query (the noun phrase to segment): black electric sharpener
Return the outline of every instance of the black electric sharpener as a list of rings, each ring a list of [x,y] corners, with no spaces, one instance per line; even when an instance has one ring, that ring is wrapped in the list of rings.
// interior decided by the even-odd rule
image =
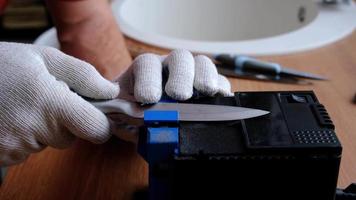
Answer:
[[[200,199],[204,198],[215,199],[233,199],[310,200],[334,200],[341,157],[342,147],[335,133],[335,128],[324,106],[320,104],[313,91],[282,91],[280,92],[237,92],[234,97],[199,98],[191,99],[189,103],[212,104],[248,107],[270,111],[270,114],[250,119],[235,121],[207,122],[194,122],[150,123],[141,128],[139,147],[140,152],[149,164],[149,199]]]

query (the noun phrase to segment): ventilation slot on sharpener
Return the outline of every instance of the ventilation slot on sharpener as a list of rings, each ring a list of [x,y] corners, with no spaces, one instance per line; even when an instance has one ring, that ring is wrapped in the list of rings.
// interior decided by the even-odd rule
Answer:
[[[338,141],[335,135],[334,131],[330,130],[302,130],[300,131],[293,131],[293,135],[295,139],[295,141],[299,144],[314,144],[312,145],[319,144],[336,144],[339,142]]]
[[[312,106],[314,112],[321,126],[332,129],[334,129],[335,126],[334,125],[326,110],[324,106],[320,104],[317,104]]]

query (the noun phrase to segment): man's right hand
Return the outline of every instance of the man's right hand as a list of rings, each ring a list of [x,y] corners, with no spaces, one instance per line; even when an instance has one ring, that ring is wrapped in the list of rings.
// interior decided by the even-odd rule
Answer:
[[[127,72],[116,81],[119,82],[121,90],[120,97],[126,97],[134,96],[133,100],[144,103],[155,103],[159,102],[164,92],[173,99],[182,101],[187,100],[192,97],[194,89],[201,94],[208,96],[213,96],[217,94],[225,96],[231,96],[231,85],[227,78],[219,74],[215,65],[209,57],[202,55],[193,56],[192,53],[186,50],[175,50],[166,55],[159,55],[148,53],[140,55],[135,59]],[[163,75],[164,71],[168,71],[167,78],[167,82],[163,86]],[[163,68],[169,68],[166,70]]]

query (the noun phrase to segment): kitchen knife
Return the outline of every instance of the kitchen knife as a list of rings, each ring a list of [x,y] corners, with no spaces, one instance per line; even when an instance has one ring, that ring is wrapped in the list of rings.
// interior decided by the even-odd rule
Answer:
[[[222,54],[214,57],[215,60],[222,64],[221,67],[231,68],[237,71],[243,71],[255,73],[264,74],[284,76],[304,78],[318,80],[328,80],[324,77],[319,75],[309,73],[288,68],[285,68],[280,65],[276,63],[262,61],[252,58],[245,56],[237,56]]]
[[[244,79],[249,79],[263,81],[270,81],[278,83],[291,84],[307,85],[311,85],[313,83],[304,79],[299,79],[295,77],[287,76],[282,76],[270,74],[265,74],[249,72],[234,69],[230,67],[224,67],[223,64],[218,64],[217,67],[219,74],[221,74],[230,77],[234,77]]]
[[[219,105],[201,104],[179,103],[168,103],[160,102],[155,104],[149,105],[141,105],[135,102],[131,102],[123,99],[112,99],[114,100],[98,101],[90,101],[93,105],[106,114],[119,113],[125,114],[131,117],[136,118],[144,118],[144,111],[149,110],[160,110],[158,111],[167,110],[174,110],[179,112],[179,121],[222,121],[239,120],[251,118],[261,116],[270,113],[267,111],[256,109],[242,107]]]

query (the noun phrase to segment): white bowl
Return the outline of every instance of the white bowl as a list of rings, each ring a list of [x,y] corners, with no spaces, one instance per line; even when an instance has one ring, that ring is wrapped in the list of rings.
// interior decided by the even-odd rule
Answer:
[[[210,54],[224,53],[235,54],[264,55],[283,54],[308,50],[332,43],[346,36],[355,30],[356,22],[356,7],[353,1],[331,5],[327,5],[308,0],[181,0],[116,0],[111,4],[114,14],[124,34],[141,42],[155,46],[171,49],[185,49],[195,52]],[[59,47],[53,29],[40,36],[34,43]]]

